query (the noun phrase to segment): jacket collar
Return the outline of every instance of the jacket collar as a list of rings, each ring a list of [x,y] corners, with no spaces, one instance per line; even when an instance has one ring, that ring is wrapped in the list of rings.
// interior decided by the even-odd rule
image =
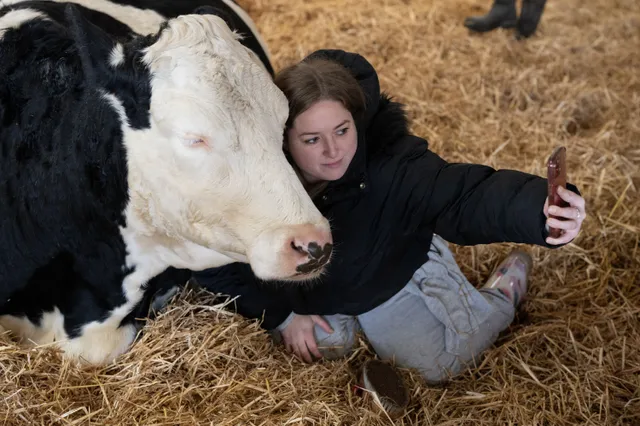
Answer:
[[[367,168],[366,135],[364,129],[358,129],[358,145],[354,156],[344,176],[336,181],[329,182],[326,188],[319,196],[323,204],[332,204],[340,201],[369,192],[369,177]]]

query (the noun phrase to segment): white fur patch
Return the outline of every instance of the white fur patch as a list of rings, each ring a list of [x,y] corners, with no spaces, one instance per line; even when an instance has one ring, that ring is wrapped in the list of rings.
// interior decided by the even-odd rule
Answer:
[[[110,54],[109,63],[113,68],[115,68],[122,64],[124,61],[124,52],[122,44],[118,43],[117,43]]]
[[[29,0],[0,0],[0,7],[7,6],[9,6],[23,2]]]
[[[42,14],[42,13],[32,9],[27,8],[25,9],[21,9],[9,11],[8,13],[0,17],[0,40],[6,31],[6,30],[19,28],[23,24],[36,18],[47,19],[46,15]]]
[[[116,19],[132,28],[134,32],[144,35],[153,34],[157,33],[161,25],[166,19],[155,11],[145,9],[141,9],[131,6],[121,5],[105,0],[54,0],[57,2],[70,2],[81,5],[90,9],[102,12]]]
[[[117,112],[119,117],[121,121],[121,125],[128,128],[129,124],[125,109],[123,103],[114,95],[108,92],[102,91],[102,96],[113,108]]]
[[[161,15],[154,11],[145,9],[140,9],[133,6],[122,5],[111,2],[107,0],[49,0],[60,3],[74,3],[106,14],[129,26],[133,31],[143,35],[153,34],[157,32],[160,26],[166,19]],[[0,0],[0,6],[8,6],[28,0]]]
[[[21,342],[39,345],[51,343],[52,341],[66,340],[67,336],[63,328],[64,318],[56,307],[53,312],[44,313],[41,322],[41,326],[35,325],[25,317],[18,317],[10,315],[6,315],[0,316],[0,325],[6,329],[11,331]]]

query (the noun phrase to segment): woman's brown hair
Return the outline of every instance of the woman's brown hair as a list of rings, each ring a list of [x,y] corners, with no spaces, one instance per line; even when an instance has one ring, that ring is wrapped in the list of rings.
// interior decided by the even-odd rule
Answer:
[[[356,124],[365,112],[365,96],[359,84],[348,69],[334,61],[323,58],[316,57],[307,59],[286,68],[277,74],[274,80],[276,85],[281,89],[289,101],[289,116],[286,123],[286,129],[289,130],[297,117],[319,100],[331,100],[340,102],[352,115]],[[320,193],[326,186],[326,182],[306,188],[312,198]],[[295,163],[291,161],[295,171],[301,177],[300,171]]]

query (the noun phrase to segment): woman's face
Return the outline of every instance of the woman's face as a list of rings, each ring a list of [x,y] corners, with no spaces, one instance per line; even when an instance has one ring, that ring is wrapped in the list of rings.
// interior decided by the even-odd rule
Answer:
[[[315,103],[296,118],[291,129],[287,133],[287,147],[293,159],[301,171],[306,183],[315,183],[321,181],[331,181],[340,179],[345,173],[356,152],[357,146],[357,133],[352,115],[340,102],[331,100],[322,100]]]

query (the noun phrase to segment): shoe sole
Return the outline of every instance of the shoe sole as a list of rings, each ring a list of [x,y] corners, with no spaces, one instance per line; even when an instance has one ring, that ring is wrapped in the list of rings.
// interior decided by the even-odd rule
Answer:
[[[498,28],[506,29],[510,29],[515,28],[517,24],[517,20],[511,20],[509,21],[505,21],[494,27],[474,28],[472,24],[464,23],[465,27],[470,30],[479,33],[486,33],[494,30]]]
[[[399,373],[388,363],[377,360],[369,360],[364,366],[362,380],[365,389],[372,393],[375,399],[377,399],[384,411],[392,417],[400,415],[405,409],[409,402],[409,394]]]

